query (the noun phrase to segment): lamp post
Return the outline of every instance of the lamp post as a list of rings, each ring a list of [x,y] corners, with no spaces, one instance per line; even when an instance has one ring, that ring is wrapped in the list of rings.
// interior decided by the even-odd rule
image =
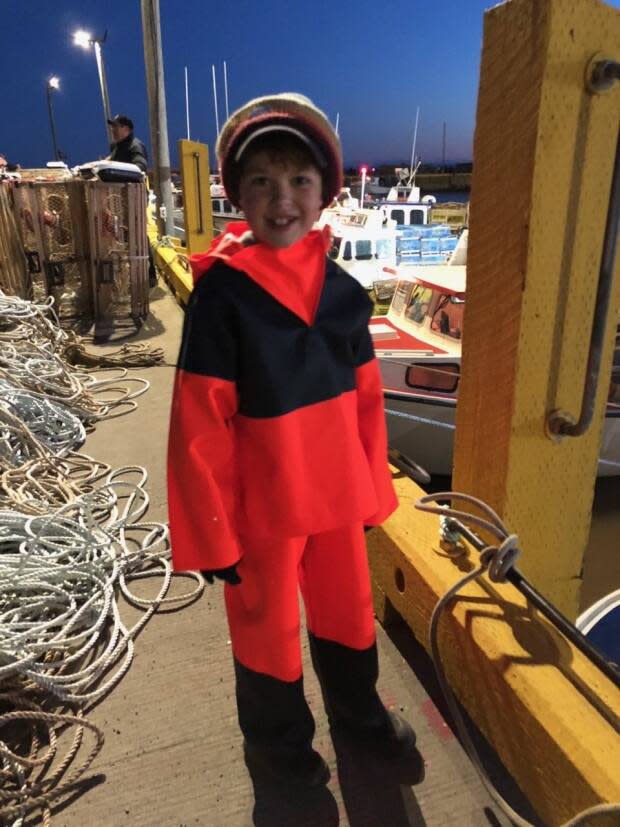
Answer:
[[[60,86],[59,77],[53,76],[47,80],[46,87],[47,99],[50,124],[53,145],[54,159],[57,161],[61,159],[57,145],[56,133],[51,94],[53,90],[59,90]]]
[[[79,30],[74,33],[73,39],[76,45],[88,50],[93,45],[97,64],[97,66],[101,93],[103,105],[107,139],[110,144],[111,138],[110,128],[108,122],[111,118],[111,114],[107,84],[103,59],[102,45],[105,41],[107,36],[107,30],[104,34],[102,38],[95,38],[89,33],[83,30]]]

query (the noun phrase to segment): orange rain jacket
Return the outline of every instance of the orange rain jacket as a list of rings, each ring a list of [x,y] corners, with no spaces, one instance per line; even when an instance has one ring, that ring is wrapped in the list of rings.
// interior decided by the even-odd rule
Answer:
[[[397,503],[387,463],[387,442],[381,379],[368,328],[371,304],[362,286],[327,257],[328,232],[313,230],[293,246],[279,250],[258,242],[248,243],[249,227],[238,221],[214,241],[208,252],[191,257],[195,286],[187,309],[173,393],[168,452],[169,515],[174,568],[180,570],[225,568],[242,558],[243,536],[278,538],[316,534],[352,523],[379,524],[395,509]]]

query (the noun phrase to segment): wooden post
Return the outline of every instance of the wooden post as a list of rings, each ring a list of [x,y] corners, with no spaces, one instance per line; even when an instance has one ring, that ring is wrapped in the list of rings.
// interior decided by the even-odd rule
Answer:
[[[611,367],[611,354],[620,303],[620,267],[616,266],[593,423],[584,436],[553,441],[545,430],[548,416],[553,409],[579,414],[592,323],[620,114],[620,82],[601,94],[589,92],[585,82],[595,55],[620,61],[620,11],[595,0],[511,0],[486,12],[476,129],[463,350],[463,376],[458,403],[453,488],[479,496],[496,509],[519,536],[524,554],[518,565],[526,576],[570,618],[577,615],[582,559],[586,545]]]
[[[159,10],[159,0],[141,0],[144,51],[153,162],[154,185],[157,201],[157,213],[156,217],[159,235],[174,236],[173,206],[168,137],[164,76],[161,43],[161,34]]]
[[[181,169],[186,245],[189,255],[206,251],[210,245],[213,237],[213,227],[212,210],[210,194],[209,151],[207,145],[199,142],[181,139],[177,142]]]

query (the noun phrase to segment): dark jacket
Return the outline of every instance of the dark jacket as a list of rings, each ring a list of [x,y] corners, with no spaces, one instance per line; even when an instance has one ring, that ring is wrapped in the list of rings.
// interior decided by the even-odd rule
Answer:
[[[147,152],[143,143],[131,132],[122,140],[111,146],[111,151],[110,160],[126,163],[132,163],[137,165],[143,172],[147,173]]]
[[[174,566],[177,570],[221,568],[234,564],[242,555],[239,538],[244,535],[263,537],[307,536],[356,522],[379,524],[396,508],[396,500],[387,463],[387,442],[381,378],[368,329],[371,304],[362,286],[326,257],[322,233],[313,231],[291,248],[274,250],[261,243],[245,248],[229,234],[215,240],[209,252],[191,258],[196,284],[187,310],[173,396],[168,461],[169,514]],[[316,267],[320,275],[320,292],[312,316],[301,296]],[[238,234],[247,226],[240,222],[227,228]]]

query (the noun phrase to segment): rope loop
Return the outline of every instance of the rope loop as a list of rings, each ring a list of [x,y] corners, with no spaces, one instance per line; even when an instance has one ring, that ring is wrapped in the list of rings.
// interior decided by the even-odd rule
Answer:
[[[519,537],[515,534],[511,534],[498,546],[490,545],[485,547],[480,553],[480,563],[487,569],[487,573],[490,579],[494,582],[504,582],[509,572],[515,565],[521,553],[519,546]]]

